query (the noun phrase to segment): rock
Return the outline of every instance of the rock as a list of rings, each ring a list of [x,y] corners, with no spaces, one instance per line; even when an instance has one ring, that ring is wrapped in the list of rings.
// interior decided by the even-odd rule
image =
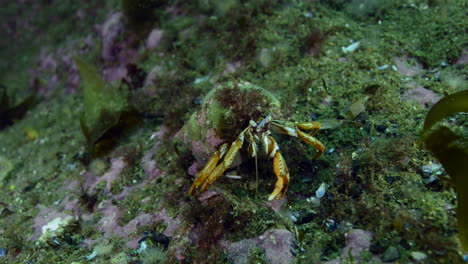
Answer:
[[[405,55],[406,56],[396,57],[395,59],[396,67],[399,73],[406,76],[410,77],[414,77],[422,71],[422,67],[419,63],[415,63],[415,65],[409,65],[408,62],[411,58]]]
[[[397,260],[401,257],[399,250],[395,247],[394,246],[390,246],[390,247],[386,249],[382,256],[382,261],[387,262],[391,262]]]
[[[410,253],[411,257],[416,261],[422,261],[426,259],[427,259],[428,256],[424,252],[414,251]]]
[[[436,93],[432,91],[425,88],[418,84],[413,82],[414,83],[410,83],[406,86],[411,87],[412,87],[412,89],[405,91],[403,95],[403,98],[407,100],[413,100],[417,101],[422,105],[428,107],[432,106],[434,104],[439,101],[442,97]]]
[[[157,29],[153,29],[150,33],[146,41],[146,49],[149,51],[151,51],[158,47],[162,39],[163,35],[163,30]]]
[[[54,218],[53,220],[49,222],[41,228],[42,232],[42,234],[39,239],[39,242],[50,244],[55,242],[57,238],[59,238],[63,236],[65,232],[73,226],[74,226],[75,220],[72,216],[66,215],[68,216]]]
[[[347,238],[347,243],[345,247],[343,248],[341,257],[345,258],[349,258],[348,257],[350,253],[356,260],[359,260],[362,252],[369,249],[371,245],[372,235],[372,233],[364,230],[358,229],[353,229],[348,232],[346,236]]]
[[[347,242],[345,247],[342,250],[341,258],[328,261],[322,264],[335,264],[348,263],[349,253],[353,257],[356,263],[360,263],[361,259],[361,253],[366,250],[370,249],[372,237],[372,233],[364,230],[358,229],[354,229],[349,231],[346,235]]]
[[[125,30],[124,26],[122,13],[118,12],[111,15],[110,16],[103,25],[101,30],[102,42],[102,49],[101,56],[103,60],[108,61],[114,61],[117,57],[120,52],[121,48],[119,44],[118,38],[122,35]]]
[[[267,231],[263,234],[255,238],[247,239],[228,244],[227,249],[229,259],[236,264],[248,263],[247,262],[254,247],[258,247],[264,251],[265,258],[269,264],[284,264],[293,263],[294,257],[291,251],[294,241],[294,234],[287,230],[277,229]]]

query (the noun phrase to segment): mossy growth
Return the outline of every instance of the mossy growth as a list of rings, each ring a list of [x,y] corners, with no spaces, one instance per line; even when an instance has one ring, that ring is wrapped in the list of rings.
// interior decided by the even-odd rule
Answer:
[[[248,83],[230,83],[222,89],[217,89],[213,91],[215,100],[219,102],[222,108],[228,109],[229,114],[223,116],[218,120],[219,124],[219,133],[221,137],[230,140],[234,140],[243,129],[248,126],[250,120],[259,121],[263,117],[269,114],[267,111],[275,111],[271,114],[279,115],[278,110],[273,108],[280,107],[279,101],[271,94],[258,87],[246,85]]]

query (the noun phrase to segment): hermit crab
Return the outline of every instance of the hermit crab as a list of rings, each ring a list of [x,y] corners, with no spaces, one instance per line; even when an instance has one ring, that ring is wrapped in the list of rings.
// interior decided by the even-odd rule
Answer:
[[[260,151],[258,145],[262,145],[266,155],[273,160],[273,170],[277,178],[273,191],[267,200],[280,199],[286,194],[289,182],[289,170],[276,142],[271,133],[280,133],[299,138],[318,149],[313,159],[317,158],[325,151],[325,146],[313,136],[321,127],[320,122],[288,122],[277,119],[280,114],[280,103],[273,95],[264,89],[247,82],[228,82],[217,87],[206,96],[201,109],[192,115],[189,121],[182,130],[183,139],[188,145],[198,162],[205,165],[203,169],[197,173],[193,183],[189,190],[189,195],[193,195],[198,188],[204,191],[230,168],[239,164],[247,158],[256,158]]]

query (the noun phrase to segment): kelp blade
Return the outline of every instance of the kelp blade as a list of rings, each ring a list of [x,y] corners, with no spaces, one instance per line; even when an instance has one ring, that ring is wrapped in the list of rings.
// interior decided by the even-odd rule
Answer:
[[[443,165],[445,169],[450,176],[454,184],[457,195],[457,199],[458,203],[457,208],[457,215],[459,232],[459,236],[464,253],[468,251],[468,140],[456,134],[446,127],[441,126],[433,129],[426,133],[424,139],[426,146]]]
[[[439,101],[431,108],[426,117],[423,130],[423,135],[431,129],[435,124],[443,119],[448,117],[458,112],[468,112],[468,90],[464,90],[447,96]]]

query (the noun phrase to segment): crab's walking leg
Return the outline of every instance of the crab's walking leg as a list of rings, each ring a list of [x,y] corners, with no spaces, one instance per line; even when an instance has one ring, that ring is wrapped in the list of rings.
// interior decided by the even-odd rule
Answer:
[[[324,145],[318,140],[312,136],[302,131],[297,127],[295,128],[296,132],[299,138],[315,147],[318,151],[317,154],[311,159],[315,159],[321,156],[325,150],[326,149]]]
[[[195,179],[192,185],[189,190],[189,195],[193,195],[193,194],[197,188],[201,185],[214,169],[218,163],[221,158],[225,155],[228,147],[228,143],[223,143],[225,144],[222,144],[218,151],[216,151],[214,155],[210,158],[203,169],[197,174]]]
[[[275,140],[271,136],[267,136],[267,148],[266,146],[268,156],[273,158],[273,169],[275,174],[277,178],[273,192],[269,196],[268,200],[281,199],[285,194],[287,190],[290,178],[288,169],[283,157],[280,152],[277,144]]]
[[[320,129],[321,125],[319,122],[304,122],[295,124],[295,129],[288,127],[284,126],[277,123],[271,123],[277,132],[285,134],[294,137],[298,137],[307,143],[311,144],[313,146],[318,150],[317,154],[312,158],[315,159],[322,155],[326,148],[320,141],[312,136]],[[300,129],[307,130],[312,130],[310,134],[304,132]]]
[[[250,126],[243,131],[239,134],[238,138],[232,143],[230,148],[226,154],[224,158],[223,162],[222,162],[214,168],[206,179],[201,189],[203,191],[205,191],[211,183],[212,184],[217,179],[231,166],[238,154],[243,144],[244,140],[244,134],[246,130],[250,128]]]
[[[301,130],[312,130],[309,134],[310,136],[314,136],[318,131],[321,128],[322,124],[318,122],[304,122],[300,123],[296,123],[296,127]]]

